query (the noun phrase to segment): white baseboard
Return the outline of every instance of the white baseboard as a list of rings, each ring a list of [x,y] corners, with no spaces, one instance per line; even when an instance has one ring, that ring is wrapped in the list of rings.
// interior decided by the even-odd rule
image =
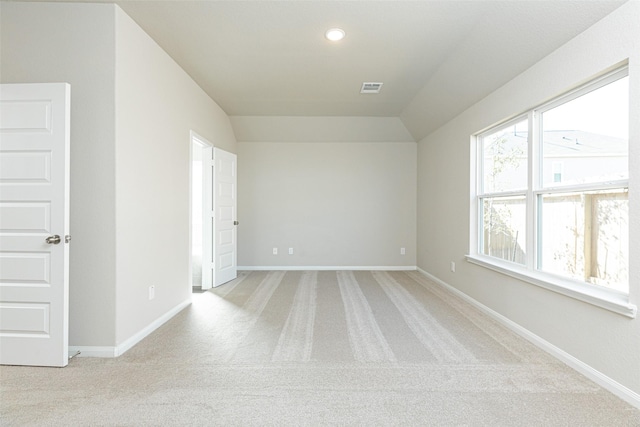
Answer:
[[[189,299],[177,305],[147,326],[119,345],[115,346],[69,346],[69,355],[73,357],[75,354],[78,357],[92,357],[111,358],[118,357],[126,352],[172,318],[185,308],[191,304],[191,300]]]
[[[238,266],[237,271],[413,271],[417,270],[417,266]]]
[[[445,288],[482,311],[511,330],[530,342],[588,378],[633,406],[640,409],[640,395],[632,390],[621,384],[561,349],[552,344],[501,314],[484,305],[461,291],[440,279],[417,267],[418,271],[430,280]]]

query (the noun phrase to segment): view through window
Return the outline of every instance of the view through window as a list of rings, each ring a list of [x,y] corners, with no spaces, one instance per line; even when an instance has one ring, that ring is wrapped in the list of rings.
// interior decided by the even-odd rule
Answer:
[[[629,93],[628,70],[624,68],[602,77],[572,92],[506,123],[485,132],[478,137],[477,201],[478,205],[478,253],[524,266],[529,269],[553,274],[622,292],[628,292],[629,241],[628,186],[628,163]]]

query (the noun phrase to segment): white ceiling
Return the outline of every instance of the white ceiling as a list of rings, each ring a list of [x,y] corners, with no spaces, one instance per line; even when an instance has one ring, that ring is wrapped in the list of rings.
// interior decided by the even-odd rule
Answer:
[[[406,118],[414,138],[422,137],[514,77],[621,5],[624,0],[476,1],[212,1],[128,1],[115,1],[189,73],[194,80],[231,116],[381,116]],[[348,35],[341,43],[331,43],[324,39],[324,32],[331,27],[342,27]],[[359,94],[363,81],[384,82],[379,95]]]

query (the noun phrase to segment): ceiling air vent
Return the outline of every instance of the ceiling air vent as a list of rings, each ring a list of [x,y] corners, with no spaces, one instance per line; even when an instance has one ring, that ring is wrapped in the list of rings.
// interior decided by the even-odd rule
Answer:
[[[376,82],[364,82],[361,89],[360,93],[365,94],[376,94],[380,93],[381,87],[384,83]]]

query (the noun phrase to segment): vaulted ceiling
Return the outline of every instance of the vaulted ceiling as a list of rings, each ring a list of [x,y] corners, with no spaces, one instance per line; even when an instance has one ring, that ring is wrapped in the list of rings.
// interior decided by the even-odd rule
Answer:
[[[508,81],[624,3],[617,0],[530,1],[526,0],[487,1],[303,1],[182,1],[115,1],[231,116],[372,116],[401,117],[416,139],[422,137]],[[328,42],[323,35],[330,27],[341,27],[347,34],[341,42]],[[362,82],[384,82],[380,95],[360,94]]]

